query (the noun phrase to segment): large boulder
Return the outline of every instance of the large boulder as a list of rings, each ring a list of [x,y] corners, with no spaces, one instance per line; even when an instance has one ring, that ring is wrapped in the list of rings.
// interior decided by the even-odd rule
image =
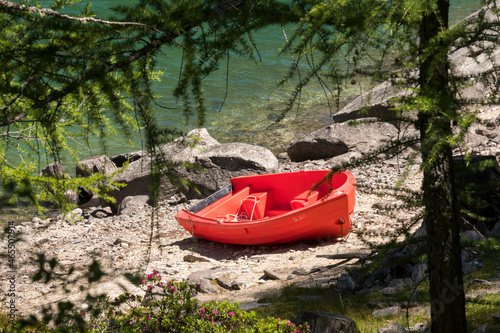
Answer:
[[[39,175],[42,176],[57,178],[71,178],[69,174],[67,174],[63,165],[59,162],[54,162],[44,167],[41,171]]]
[[[396,138],[398,134],[396,127],[390,123],[377,121],[370,118],[365,118],[364,121],[354,124],[346,123],[332,124],[295,140],[292,142],[287,151],[288,155],[293,162],[299,162],[307,160],[325,159],[330,158],[350,152],[355,152],[363,154],[376,150],[384,146],[388,142]]]
[[[408,95],[412,92],[400,89],[393,86],[390,81],[385,81],[357,97],[349,103],[336,114],[333,116],[333,120],[337,123],[344,122],[361,118],[374,117],[386,121],[394,120],[396,113],[392,108],[395,104],[394,100]]]
[[[278,166],[278,159],[267,149],[262,147],[241,143],[230,143],[220,145],[208,150],[197,156],[196,161],[202,169],[193,169],[185,167],[178,167],[175,171],[178,175],[190,181],[196,187],[184,187],[185,195],[189,198],[203,198],[226,186],[232,177],[271,172],[275,170]]]
[[[242,143],[229,143],[219,145],[207,151],[199,157],[207,160],[208,158],[213,164],[230,171],[237,171],[245,169],[253,169],[263,171],[276,169],[278,166],[278,160],[271,151],[263,147]]]
[[[141,195],[139,196],[130,197],[125,197],[121,202],[118,208],[117,215],[124,215],[131,216],[135,214],[143,209],[143,207],[147,205],[149,201],[149,197],[145,195]]]
[[[81,160],[77,163],[76,168],[76,177],[88,177],[96,173],[100,173],[104,175],[109,175],[118,170],[118,167],[105,155],[100,155]],[[78,194],[79,198],[78,201],[78,205],[81,207],[98,206],[96,205],[104,204],[104,201],[100,200],[95,193],[87,189],[83,188],[79,188]]]
[[[240,143],[221,144],[211,137],[205,129],[196,129],[171,143],[164,145],[161,149],[163,155],[162,159],[170,164],[171,179],[180,177],[186,179],[191,185],[181,189],[187,195],[188,199],[204,197],[227,185],[230,179],[237,176],[268,172],[275,170],[278,165],[278,160],[267,148]],[[128,164],[130,165],[116,176],[113,180],[127,185],[110,193],[117,202],[109,204],[112,210],[116,213],[121,202],[127,196],[150,195],[152,156],[145,154],[135,154],[134,156],[143,156]],[[161,196],[166,197],[172,196],[178,192],[178,188],[174,186],[168,177],[163,177],[160,186]],[[200,168],[193,168],[187,164],[197,164]]]
[[[178,138],[171,144],[166,145],[163,150],[169,157],[170,155],[172,161],[180,163],[185,163],[187,162],[192,163],[196,162],[197,157],[204,154],[211,149],[220,146],[219,142],[210,136],[209,132],[204,128],[199,129],[195,129],[189,132],[186,136]],[[172,152],[176,152],[173,155]],[[177,148],[176,150],[173,146]]]
[[[110,158],[105,155],[99,155],[101,156],[96,156],[88,158],[81,160],[77,163],[76,170],[76,176],[87,177],[93,175],[91,174],[100,173],[106,175],[108,175],[118,170],[117,166],[112,162]]]
[[[50,164],[43,168],[39,175],[47,177],[52,177],[58,179],[71,179],[71,177],[65,170],[64,166],[59,162],[55,162]],[[64,194],[68,202],[73,204],[77,204],[79,200],[79,195],[76,191],[72,190],[67,190]]]

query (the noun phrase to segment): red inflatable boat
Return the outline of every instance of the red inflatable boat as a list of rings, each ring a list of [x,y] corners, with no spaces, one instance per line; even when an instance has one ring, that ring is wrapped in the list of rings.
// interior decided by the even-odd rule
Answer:
[[[283,243],[316,238],[340,238],[348,235],[351,225],[351,218],[355,203],[355,178],[349,171],[343,171],[330,175],[328,170],[321,170],[236,177],[231,180],[231,184],[188,209],[182,209],[175,217],[180,225],[194,236],[218,242],[249,245]],[[326,180],[314,189],[313,186],[323,180]]]

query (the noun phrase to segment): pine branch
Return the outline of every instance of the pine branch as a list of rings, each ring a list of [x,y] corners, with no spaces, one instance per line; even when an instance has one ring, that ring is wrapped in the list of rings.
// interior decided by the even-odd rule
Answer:
[[[18,11],[21,11],[51,16],[68,20],[77,21],[83,23],[92,22],[104,24],[108,25],[127,26],[138,26],[146,28],[154,31],[158,33],[162,33],[154,27],[142,23],[136,22],[130,22],[110,21],[92,17],[76,17],[60,13],[51,9],[39,8],[31,6],[27,6],[17,3],[9,1],[0,0],[0,6],[6,8]]]

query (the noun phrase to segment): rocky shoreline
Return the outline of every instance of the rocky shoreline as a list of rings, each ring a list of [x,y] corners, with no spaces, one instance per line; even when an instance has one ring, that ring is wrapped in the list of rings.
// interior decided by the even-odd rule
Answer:
[[[332,254],[343,254],[371,250],[366,242],[380,243],[389,239],[392,232],[412,220],[420,212],[402,209],[402,201],[391,191],[373,193],[373,189],[394,186],[404,174],[406,179],[402,187],[418,192],[422,183],[418,157],[412,157],[411,151],[373,164],[350,169],[355,176],[357,184],[356,203],[352,232],[345,240],[315,240],[267,246],[241,246],[216,243],[193,237],[178,225],[174,218],[179,209],[196,203],[199,199],[192,199],[187,203],[180,203],[180,197],[175,194],[162,199],[154,215],[146,195],[126,196],[114,212],[110,206],[84,204],[70,215],[42,220],[38,218],[20,223],[15,228],[23,237],[16,245],[16,300],[20,316],[39,312],[44,305],[71,300],[84,310],[87,305],[85,298],[88,292],[94,295],[104,293],[113,297],[125,292],[141,293],[140,289],[122,276],[126,273],[146,275],[156,269],[164,279],[186,280],[202,285],[201,301],[211,300],[241,302],[244,309],[258,306],[257,301],[265,295],[278,292],[282,287],[292,284],[300,286],[328,286],[346,279],[349,266],[357,260],[331,259]],[[80,281],[72,284],[56,278],[48,283],[32,282],[32,278],[39,268],[34,260],[42,253],[48,260],[55,258],[59,264],[54,271],[64,274],[72,266],[76,270],[69,276],[71,281],[86,276],[88,267],[95,259],[99,262],[105,275],[99,284],[89,285]],[[351,151],[336,157],[295,162],[288,159],[269,164],[272,168],[256,169],[255,172],[285,172],[301,170],[329,169],[341,160],[348,160],[361,152]],[[497,141],[500,137],[500,127],[474,128],[467,141],[470,148],[486,154],[496,150]],[[231,171],[208,172],[227,176],[241,171],[231,157]],[[499,116],[500,108],[483,113],[491,120]],[[239,150],[239,158],[254,161],[263,157],[248,157]],[[0,301],[4,303],[9,301],[3,292]],[[208,184],[222,182],[209,177]],[[7,284],[2,280],[1,290],[6,290]],[[414,164],[408,164],[408,157],[414,158]],[[80,285],[90,289],[80,292]],[[352,150],[362,145],[351,144]],[[392,210],[394,214],[386,215],[387,209]],[[1,270],[8,269],[3,262]],[[203,155],[210,151],[204,148]],[[413,232],[420,226],[414,225]],[[269,155],[267,159],[277,158]]]
[[[255,302],[264,294],[277,291],[284,285],[295,283],[306,285],[326,285],[332,278],[328,266],[339,262],[321,256],[369,249],[354,232],[345,241],[331,240],[313,240],[305,242],[267,246],[243,246],[222,244],[194,238],[177,224],[174,217],[178,210],[187,204],[178,204],[178,197],[174,196],[160,202],[155,220],[152,216],[152,207],[139,197],[123,205],[118,215],[113,214],[109,207],[76,208],[71,215],[44,220],[37,218],[19,224],[15,229],[22,234],[22,240],[16,244],[17,278],[17,307],[23,315],[37,312],[43,305],[63,300],[81,300],[81,306],[86,307],[83,299],[86,294],[76,292],[80,284],[69,286],[71,293],[64,293],[62,281],[54,280],[47,284],[30,281],[38,268],[33,261],[37,254],[43,253],[47,259],[56,258],[60,266],[54,270],[63,274],[70,267],[77,268],[71,277],[75,278],[86,273],[86,268],[95,259],[101,263],[103,271],[108,274],[92,293],[104,292],[116,297],[125,290],[138,293],[138,288],[121,276],[125,273],[139,273],[146,274],[156,270],[166,279],[189,280],[201,284],[203,292],[199,297],[203,300],[228,300],[249,303]],[[395,204],[390,197],[385,198],[359,193],[355,214],[353,231],[363,229],[371,240],[384,241],[384,233],[397,227],[400,223],[396,221],[390,221],[373,209],[373,203]],[[359,185],[391,184],[397,180],[399,173],[387,171],[395,168],[394,162],[387,161],[379,165],[354,171]],[[324,161],[309,161],[301,165],[289,162],[281,165],[277,171],[301,169],[323,169],[332,166]],[[417,166],[409,184],[419,188]],[[410,219],[413,213],[405,213],[399,218]],[[218,281],[218,285],[211,284],[209,280]]]

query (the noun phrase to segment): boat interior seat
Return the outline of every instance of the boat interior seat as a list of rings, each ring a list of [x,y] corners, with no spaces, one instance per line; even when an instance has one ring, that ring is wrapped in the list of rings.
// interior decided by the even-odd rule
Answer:
[[[245,213],[249,221],[250,220],[255,220],[262,219],[266,216],[266,212],[268,208],[272,203],[272,191],[267,191],[263,192],[257,192],[251,193],[242,201],[241,206],[241,211]]]
[[[307,190],[298,195],[292,199],[290,203],[293,210],[301,208],[309,205],[317,201],[319,196],[319,192],[317,191],[313,191]]]

